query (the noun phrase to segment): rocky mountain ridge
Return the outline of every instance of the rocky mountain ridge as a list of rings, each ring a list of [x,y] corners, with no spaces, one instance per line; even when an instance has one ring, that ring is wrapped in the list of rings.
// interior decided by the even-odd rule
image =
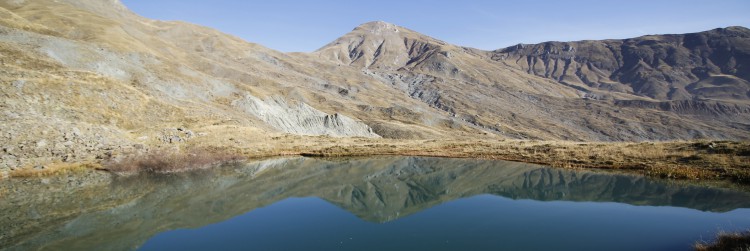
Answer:
[[[624,92],[660,100],[714,99],[733,100],[747,100],[749,96],[750,62],[750,30],[743,27],[728,27],[697,33],[674,35],[652,35],[630,39],[614,40],[566,42],[550,42],[533,45],[521,45],[493,51],[493,59],[521,69],[531,74],[548,78],[573,86],[612,92]]]

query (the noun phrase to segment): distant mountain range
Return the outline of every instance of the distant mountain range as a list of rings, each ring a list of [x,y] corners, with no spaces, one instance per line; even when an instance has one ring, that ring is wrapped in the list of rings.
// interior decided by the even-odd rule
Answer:
[[[328,135],[338,137],[378,137],[400,139],[480,138],[597,141],[625,141],[710,139],[748,140],[750,134],[750,29],[731,27],[681,35],[651,35],[631,39],[523,44],[489,52],[450,44],[384,21],[366,23],[312,53],[281,53],[209,28],[186,23],[151,20],[132,13],[117,0],[20,0],[0,2],[0,96],[0,128],[3,151],[0,155],[0,170],[41,162],[78,160],[102,154],[103,149],[124,149],[145,145],[173,144],[198,137],[233,134],[254,135],[259,139],[284,135]]]

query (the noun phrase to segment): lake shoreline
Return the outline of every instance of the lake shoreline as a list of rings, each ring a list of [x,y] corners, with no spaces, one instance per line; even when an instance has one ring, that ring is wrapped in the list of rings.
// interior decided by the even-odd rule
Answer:
[[[410,145],[397,147],[383,145],[375,147],[333,147],[301,153],[302,156],[315,157],[334,157],[391,155],[461,158],[493,159],[545,165],[557,168],[607,170],[640,174],[645,176],[678,180],[713,181],[728,181],[741,185],[750,185],[750,145],[746,142],[716,141],[666,142],[631,143],[627,142],[571,142],[549,141],[458,141],[435,145],[427,144],[410,149]]]
[[[645,176],[677,180],[726,181],[741,185],[750,185],[750,142],[713,141],[645,142],[640,143],[624,142],[576,142],[554,141],[490,140],[401,140],[353,138],[307,137],[280,137],[239,146],[218,146],[197,141],[184,145],[154,148],[146,153],[132,154],[125,153],[113,154],[110,158],[73,163],[51,163],[42,169],[32,168],[17,169],[10,172],[9,177],[27,177],[55,175],[72,171],[93,169],[109,171],[122,163],[152,161],[143,165],[155,166],[171,163],[170,172],[186,169],[208,168],[220,162],[283,156],[330,157],[376,156],[383,155],[492,159],[538,164],[567,169],[597,169],[640,174]],[[179,167],[174,165],[182,163],[198,163],[199,167],[191,166]],[[130,168],[129,172],[137,172],[138,166]]]

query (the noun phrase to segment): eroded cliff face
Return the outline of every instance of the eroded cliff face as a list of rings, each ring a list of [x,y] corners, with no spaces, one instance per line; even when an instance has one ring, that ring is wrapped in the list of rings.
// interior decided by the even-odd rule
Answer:
[[[744,192],[682,185],[630,175],[618,175],[548,168],[527,164],[499,161],[406,157],[381,157],[365,159],[338,159],[328,160],[304,158],[276,159],[246,163],[234,166],[172,175],[112,177],[105,173],[95,173],[65,177],[60,176],[43,179],[16,179],[0,183],[0,211],[4,217],[0,218],[0,246],[10,250],[47,249],[88,249],[106,247],[116,250],[133,249],[158,233],[174,229],[193,228],[223,221],[288,198],[319,197],[370,222],[388,222],[416,213],[441,203],[482,194],[492,194],[508,198],[547,201],[617,202],[635,205],[674,206],[709,211],[726,211],[749,206],[750,196]]]
[[[316,109],[304,103],[291,104],[281,97],[275,96],[266,100],[262,100],[249,95],[242,99],[238,99],[233,102],[233,106],[250,114],[259,118],[274,128],[284,132],[301,135],[325,135],[339,137],[380,137],[367,125],[337,113],[331,114],[327,114]]]

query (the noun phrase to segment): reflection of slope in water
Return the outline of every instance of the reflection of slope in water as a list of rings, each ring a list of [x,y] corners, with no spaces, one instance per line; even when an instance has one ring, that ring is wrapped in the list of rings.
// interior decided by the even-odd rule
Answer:
[[[279,167],[283,167],[285,163],[289,161],[289,159],[281,158],[272,159],[256,162],[248,165],[244,168],[240,168],[236,169],[237,172],[247,174],[254,178],[260,175],[266,171],[266,170]]]
[[[133,243],[142,243],[158,233],[178,228],[195,228],[222,221],[291,197],[319,197],[336,205],[367,221],[378,222],[391,221],[448,201],[480,194],[493,194],[514,199],[614,202],[642,205],[685,207],[708,211],[722,211],[750,207],[750,194],[736,191],[676,185],[629,175],[619,175],[545,168],[537,165],[499,161],[410,157],[380,157],[372,158],[330,159],[290,158],[253,162],[237,167],[230,167],[164,176],[144,176],[99,180],[91,187],[70,186],[66,179],[53,180],[46,186],[13,181],[11,191],[19,191],[0,201],[0,212],[7,213],[0,222],[4,235],[0,241],[0,246],[15,249],[89,249],[106,246],[110,249],[133,249]]]

